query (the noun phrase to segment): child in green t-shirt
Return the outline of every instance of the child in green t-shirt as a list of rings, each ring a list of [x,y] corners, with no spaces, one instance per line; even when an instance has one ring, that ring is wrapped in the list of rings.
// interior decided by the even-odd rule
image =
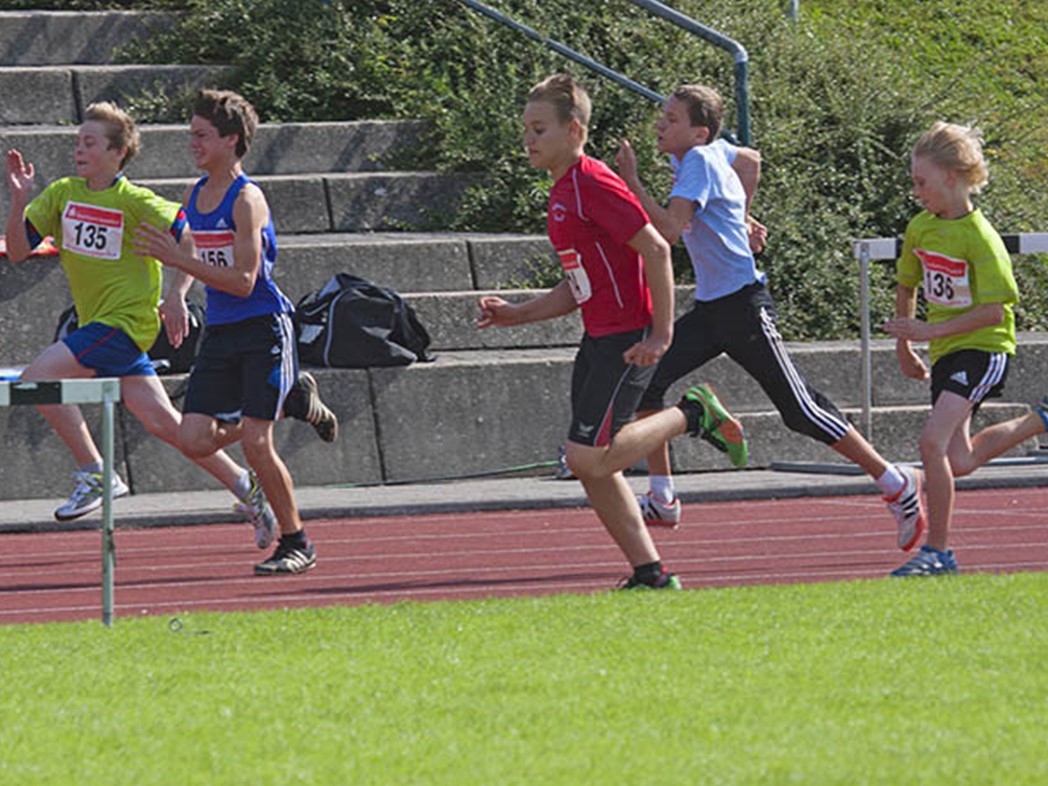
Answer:
[[[912,340],[930,342],[932,410],[919,435],[919,449],[924,469],[929,535],[919,552],[891,575],[916,576],[957,573],[957,562],[947,544],[953,508],[955,475],[965,475],[1023,438],[1018,422],[1008,429],[969,436],[971,418],[985,398],[1000,396],[1016,345],[1013,306],[1019,299],[1010,259],[1001,238],[971,200],[989,178],[977,130],[937,121],[917,142],[912,152],[911,169],[914,196],[925,208],[909,222],[897,268],[896,318],[887,321],[883,329],[897,339],[897,354],[903,375],[916,379],[928,379],[928,369],[911,347]],[[915,319],[916,289],[922,287],[927,305],[927,321]]]
[[[162,270],[159,261],[136,253],[131,238],[136,227],[147,223],[181,237],[186,217],[180,206],[156,196],[151,190],[130,184],[122,171],[139,149],[139,134],[132,118],[108,101],[90,105],[78,130],[74,152],[75,177],[59,178],[31,201],[35,168],[16,149],[6,152],[6,181],[12,200],[6,226],[7,256],[13,263],[26,259],[46,235],[54,235],[78,314],[79,328],[43,350],[22,372],[21,379],[29,381],[105,376],[121,378],[121,402],[140,420],[148,432],[177,448],[181,414],[174,408],[147,355],[160,327],[158,312]],[[74,457],[77,465],[73,495],[53,512],[58,521],[74,520],[102,506],[102,458],[77,405],[40,405],[38,409]],[[238,507],[253,522],[257,546],[267,549],[274,536],[276,521],[256,477],[236,464],[225,452],[192,460],[218,480],[242,501]],[[113,474],[113,497],[130,493],[126,483]]]

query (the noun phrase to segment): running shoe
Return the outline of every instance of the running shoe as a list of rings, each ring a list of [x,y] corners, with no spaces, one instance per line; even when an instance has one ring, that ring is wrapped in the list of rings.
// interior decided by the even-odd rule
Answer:
[[[277,533],[277,525],[275,517],[262,489],[257,476],[254,470],[249,470],[250,487],[247,495],[241,502],[234,504],[234,510],[244,516],[253,526],[256,546],[260,549],[267,549],[272,543]]]
[[[650,584],[640,581],[634,576],[623,579],[618,588],[621,590],[682,590],[682,584],[675,574],[669,572],[664,569],[662,574],[655,584]]]
[[[891,573],[892,577],[909,577],[951,575],[959,573],[958,565],[952,550],[941,551],[927,545],[923,545],[914,557]]]
[[[282,575],[303,573],[315,567],[316,563],[315,549],[310,541],[303,548],[293,544],[288,538],[282,537],[279,541],[276,549],[270,558],[255,566],[254,571],[256,575]]]
[[[692,436],[699,436],[714,446],[718,450],[727,454],[734,467],[741,468],[746,465],[748,458],[748,446],[742,425],[721,403],[712,387],[706,384],[688,388],[678,405],[685,413],[688,420],[688,433]]]
[[[898,468],[904,478],[904,487],[892,497],[883,498],[897,522],[898,531],[897,542],[899,548],[904,551],[910,551],[921,538],[925,530],[926,519],[922,496],[921,472],[912,467],[899,466]]]
[[[101,507],[103,502],[104,490],[102,473],[79,470],[73,474],[77,484],[67,501],[54,510],[55,519],[62,522],[76,519]],[[112,477],[112,499],[123,497],[129,493],[129,488],[115,472]]]
[[[682,506],[679,498],[675,498],[671,503],[663,503],[656,499],[650,491],[645,494],[637,496],[643,519],[648,526],[675,527],[680,522],[682,514]]]
[[[337,439],[338,429],[338,419],[331,409],[324,404],[320,397],[318,385],[313,375],[308,372],[300,372],[298,378],[286,397],[283,409],[286,416],[306,422],[312,425],[320,439],[329,443]]]

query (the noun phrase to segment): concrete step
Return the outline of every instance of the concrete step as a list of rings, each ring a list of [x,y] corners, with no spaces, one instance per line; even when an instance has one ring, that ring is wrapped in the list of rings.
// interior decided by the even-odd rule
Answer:
[[[274,215],[278,231],[282,233],[315,233],[434,229],[446,226],[466,189],[478,176],[468,174],[427,172],[394,172],[390,173],[338,173],[259,176],[255,178],[265,193]],[[169,199],[180,201],[187,188],[196,178],[155,179],[140,178],[136,182]]]
[[[438,478],[471,474],[553,460],[564,438],[569,416],[568,395],[573,349],[565,347],[508,351],[444,352],[434,362],[396,368],[352,369],[315,369],[324,398],[341,419],[340,438],[333,444],[320,443],[309,426],[296,422],[277,424],[278,446],[299,486]],[[40,416],[31,407],[0,408],[0,439],[11,449],[1,471],[0,499],[59,497],[68,493],[73,460]],[[768,404],[746,399],[748,380],[720,357],[695,377],[712,380],[747,428],[753,467],[768,467],[773,463],[834,462],[840,457],[819,443],[788,431]],[[216,488],[218,484],[174,450],[146,434],[141,425],[122,408],[118,422],[117,453],[120,468],[138,493]],[[928,411],[927,405],[905,405],[875,409],[873,443],[890,460],[916,461],[916,438]],[[674,466],[680,471],[725,469],[726,458],[702,441],[683,438],[673,442]],[[1025,402],[1008,401],[983,405],[974,427],[1028,413]],[[98,407],[84,408],[94,434],[100,433]],[[185,377],[165,378],[169,391],[177,392]],[[842,403],[844,413],[856,421],[859,410]],[[808,359],[797,349],[798,366]]]
[[[460,314],[473,314],[478,286],[485,291],[511,283],[552,253],[544,236],[512,235],[396,233],[344,234],[280,235],[276,280],[293,302],[324,285],[334,273],[349,272],[405,293],[456,290],[461,303],[424,303],[424,321],[433,326],[434,337],[443,348],[466,348],[472,344],[453,333],[444,338],[445,327],[460,333],[475,332],[471,326],[459,325]],[[67,282],[56,257],[32,258],[20,264],[10,264],[0,256],[0,364],[24,365],[51,342],[59,314],[71,303]],[[497,337],[491,330],[479,346],[487,346],[491,340],[503,345],[518,336]],[[560,335],[564,328],[553,323],[536,329],[543,335]],[[202,303],[203,295],[198,284],[192,296]]]
[[[408,120],[262,124],[258,126],[252,148],[245,160],[245,170],[254,175],[380,171],[388,168],[381,162],[397,151],[409,150],[417,145],[426,128],[425,122]],[[71,173],[76,129],[70,125],[0,126],[0,148],[18,149],[36,166],[38,182],[45,183]],[[189,151],[188,119],[184,124],[140,124],[141,151],[127,169],[130,178],[194,177],[198,175]]]
[[[132,65],[124,66],[77,66],[0,67],[0,94],[6,98],[0,104],[0,125],[79,124],[83,118],[82,111],[92,102],[110,100],[126,107],[130,99],[161,100],[167,105],[174,101],[182,101],[202,87],[222,87],[229,69],[219,66],[173,65]]]
[[[0,66],[26,66],[80,64],[109,64],[118,48],[135,39],[144,38],[167,26],[170,16],[166,14],[136,11],[1,11],[0,16]]]

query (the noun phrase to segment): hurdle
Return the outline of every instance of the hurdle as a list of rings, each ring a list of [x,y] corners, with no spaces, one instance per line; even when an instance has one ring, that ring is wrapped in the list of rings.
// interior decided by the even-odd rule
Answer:
[[[114,615],[114,593],[115,545],[112,505],[112,487],[114,456],[114,419],[115,405],[120,399],[120,380],[116,378],[93,378],[50,381],[0,381],[0,406],[76,404],[102,404],[103,443],[102,448],[103,461],[102,586],[102,622],[107,627],[112,627]]]
[[[853,240],[853,254],[859,263],[860,275],[861,364],[862,410],[862,424],[865,437],[872,441],[872,373],[870,307],[870,261],[896,260],[902,252],[903,238],[873,238]],[[1018,233],[1001,236],[1006,249],[1012,254],[1025,254],[1048,253],[1048,233]]]

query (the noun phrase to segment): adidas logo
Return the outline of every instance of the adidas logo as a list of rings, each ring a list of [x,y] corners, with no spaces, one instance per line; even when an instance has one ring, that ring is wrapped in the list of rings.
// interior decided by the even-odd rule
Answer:
[[[217,223],[216,229],[227,229],[229,228],[224,218],[220,218]]]
[[[969,384],[967,376],[966,371],[963,370],[956,372],[950,377],[951,381],[959,382],[958,383],[966,386]]]

